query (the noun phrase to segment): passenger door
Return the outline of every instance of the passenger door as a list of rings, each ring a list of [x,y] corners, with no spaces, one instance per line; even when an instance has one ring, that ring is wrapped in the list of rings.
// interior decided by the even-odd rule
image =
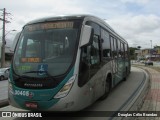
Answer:
[[[93,97],[94,102],[97,98],[99,98],[103,91],[103,81],[102,83],[103,78],[102,71],[101,58],[100,43],[100,37],[98,35],[94,35],[93,38],[93,42],[91,46],[91,50],[90,55],[91,53],[90,60],[91,60],[90,63],[91,64],[90,69],[90,78],[92,82],[94,94]]]

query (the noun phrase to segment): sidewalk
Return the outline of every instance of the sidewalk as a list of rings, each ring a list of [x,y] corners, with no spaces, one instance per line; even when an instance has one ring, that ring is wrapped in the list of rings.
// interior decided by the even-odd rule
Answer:
[[[148,72],[150,76],[150,89],[148,93],[145,98],[143,105],[140,111],[160,111],[160,72],[157,71],[151,68],[147,67],[142,67],[141,65],[141,68],[147,71],[148,71]],[[160,117],[138,117],[137,120],[160,120]]]
[[[153,62],[154,66],[160,67],[160,62],[154,62],[154,64]]]

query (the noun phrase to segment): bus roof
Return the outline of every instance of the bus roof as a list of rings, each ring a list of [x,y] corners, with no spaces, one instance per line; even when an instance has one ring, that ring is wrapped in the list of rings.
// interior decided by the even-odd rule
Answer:
[[[102,19],[98,17],[88,14],[77,14],[75,15],[62,15],[50,17],[47,17],[41,18],[28,22],[26,25],[38,23],[53,21],[60,20],[66,20],[75,19],[79,19],[84,20],[85,18],[89,18],[89,20],[93,20],[93,22],[97,22],[103,26],[104,27],[108,29],[111,33],[115,35],[121,39],[125,42],[127,43],[127,41],[122,37],[114,31],[114,30],[111,26],[106,23],[108,22],[106,22]]]
[[[41,22],[54,21],[59,20],[63,20],[76,19],[84,19],[84,17],[90,16],[92,15],[58,15],[60,16],[47,17],[41,18],[31,21],[25,25],[32,24]]]

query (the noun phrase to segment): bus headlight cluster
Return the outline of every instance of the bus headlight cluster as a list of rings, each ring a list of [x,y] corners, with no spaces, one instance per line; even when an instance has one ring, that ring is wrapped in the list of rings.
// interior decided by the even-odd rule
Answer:
[[[62,88],[54,97],[55,98],[61,98],[66,96],[69,92],[72,87],[74,82],[76,78],[76,75],[75,75],[71,77],[68,81]]]
[[[13,91],[12,84],[10,82],[8,86],[9,93],[14,94]]]

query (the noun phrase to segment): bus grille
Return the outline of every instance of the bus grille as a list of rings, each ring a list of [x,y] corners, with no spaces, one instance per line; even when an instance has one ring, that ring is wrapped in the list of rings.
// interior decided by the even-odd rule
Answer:
[[[20,78],[14,80],[14,81],[17,87],[29,89],[45,89],[54,88],[58,86],[61,81],[61,80],[50,78],[52,77],[46,78],[38,78],[26,77],[22,77]]]

